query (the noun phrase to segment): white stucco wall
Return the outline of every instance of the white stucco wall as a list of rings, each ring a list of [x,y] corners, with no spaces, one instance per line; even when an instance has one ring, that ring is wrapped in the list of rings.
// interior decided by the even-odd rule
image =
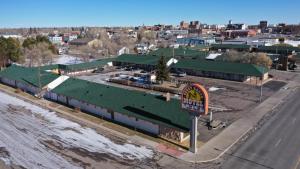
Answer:
[[[134,117],[130,117],[126,115],[116,112],[114,112],[114,120],[121,123],[134,127],[138,129],[146,131],[153,134],[158,135],[159,133],[159,125],[154,124],[150,122],[138,119],[137,119]]]
[[[75,99],[70,99],[69,101],[69,105],[71,106],[80,108],[82,110],[92,113],[96,115],[102,116],[106,118],[110,119],[112,118],[110,113],[108,113],[106,109],[103,109],[97,106],[92,105],[84,102],[81,102]]]

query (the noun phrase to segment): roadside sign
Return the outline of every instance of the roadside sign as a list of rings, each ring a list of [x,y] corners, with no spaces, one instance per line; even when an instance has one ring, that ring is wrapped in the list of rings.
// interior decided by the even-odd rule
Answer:
[[[182,108],[187,110],[196,116],[200,116],[201,114],[205,114],[205,116],[208,112],[208,94],[205,88],[199,84],[195,84],[197,83],[186,86],[183,90],[181,96],[181,106]]]
[[[190,151],[194,153],[197,153],[197,130],[198,118],[201,114],[205,114],[205,116],[208,112],[208,94],[204,87],[199,84],[194,83],[196,84],[187,85],[183,90],[181,96],[181,105],[182,109],[188,110],[192,118],[191,128],[190,133]]]

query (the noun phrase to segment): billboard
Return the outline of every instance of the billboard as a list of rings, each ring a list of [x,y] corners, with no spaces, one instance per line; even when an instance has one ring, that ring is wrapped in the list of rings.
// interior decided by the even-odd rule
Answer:
[[[196,116],[200,116],[202,114],[207,114],[208,112],[208,94],[205,88],[199,84],[195,84],[197,83],[189,85],[188,85],[183,89],[181,97],[181,107],[186,110],[187,110],[191,113]]]

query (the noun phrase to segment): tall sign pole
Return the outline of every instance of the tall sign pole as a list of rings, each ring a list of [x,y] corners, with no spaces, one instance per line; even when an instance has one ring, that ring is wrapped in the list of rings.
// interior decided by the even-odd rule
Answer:
[[[190,151],[194,153],[197,153],[197,128],[198,118],[201,114],[205,114],[205,116],[208,112],[208,93],[204,87],[199,84],[195,83],[195,84],[188,85],[183,89],[181,97],[181,107],[189,112],[191,117],[190,139]]]
[[[191,130],[190,135],[190,151],[194,153],[197,153],[197,134],[198,136],[197,129],[198,117],[196,116],[191,116],[192,122]]]

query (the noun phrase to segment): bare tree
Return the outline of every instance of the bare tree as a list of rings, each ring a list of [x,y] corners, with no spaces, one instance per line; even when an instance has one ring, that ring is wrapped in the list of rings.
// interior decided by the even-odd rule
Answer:
[[[49,50],[49,45],[46,43],[37,43],[39,44],[35,45],[31,48],[25,48],[24,51],[24,55],[29,61],[28,66],[30,67],[34,66],[39,65],[39,63],[43,64],[47,64],[52,63],[54,55],[50,49]]]
[[[254,65],[264,66],[270,68],[272,64],[272,61],[269,56],[268,57],[266,53],[250,53],[233,51],[229,51],[227,52],[221,56],[221,59],[224,61],[234,62],[241,63],[256,64]]]

